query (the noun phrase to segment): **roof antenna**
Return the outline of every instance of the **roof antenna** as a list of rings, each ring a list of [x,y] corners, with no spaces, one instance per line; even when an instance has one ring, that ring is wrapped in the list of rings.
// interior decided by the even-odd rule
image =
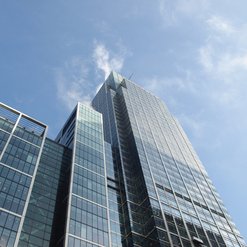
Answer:
[[[129,76],[128,80],[130,80],[132,77],[134,73],[133,73]]]

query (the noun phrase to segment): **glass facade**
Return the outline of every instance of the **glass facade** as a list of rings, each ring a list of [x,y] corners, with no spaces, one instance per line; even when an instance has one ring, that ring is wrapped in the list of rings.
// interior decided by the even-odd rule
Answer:
[[[17,245],[22,227],[28,204],[30,199],[30,195],[35,177],[46,134],[47,127],[43,124],[3,104],[0,104],[0,187],[0,246],[12,247]]]
[[[113,72],[112,72],[95,97],[92,103],[95,109],[103,114],[104,124],[105,141],[111,143],[111,147],[115,154],[114,171],[118,171],[117,183],[112,182],[110,178],[113,173],[109,171],[107,175],[110,182],[109,196],[121,202],[122,207],[117,206],[120,220],[117,228],[122,239],[117,246],[208,246],[212,247],[221,246],[247,246],[236,228],[223,204],[217,192],[179,123],[170,113],[165,105],[161,100],[132,82]],[[112,193],[111,186],[118,189],[119,193]],[[111,229],[112,233],[116,227],[115,225]],[[119,241],[118,236],[115,241]]]
[[[247,246],[230,217],[221,199],[178,121],[172,116],[163,102],[158,98],[115,72],[112,72],[94,98],[91,107],[78,103],[54,141],[46,138],[47,126],[40,122],[20,112],[0,103],[0,247],[167,247],[195,247],[199,246],[216,247],[247,247]]]
[[[59,240],[64,236],[64,227],[66,216],[67,201],[66,199],[68,184],[67,178],[69,173],[71,160],[71,150],[59,145],[53,141],[46,139],[37,172],[25,218],[18,245],[18,247],[40,247],[59,246]]]
[[[113,160],[113,154],[110,143],[105,142],[105,156],[106,160],[107,182],[107,188],[108,198],[109,210],[110,226],[111,244],[112,247],[116,247],[121,246],[121,242],[123,237],[122,235],[122,231],[124,227],[123,225],[123,221],[122,204],[120,186],[118,176],[119,176],[118,171],[115,166],[116,161],[115,163]]]
[[[102,115],[90,107],[78,103],[76,108],[62,130],[57,137],[57,141],[65,145],[69,143],[69,139],[73,140],[70,145],[73,147],[73,154],[70,178],[70,183],[69,200],[67,212],[67,216],[65,240],[65,246],[77,247],[92,246],[110,246],[109,231],[109,214],[106,187],[106,173],[104,147],[103,128]]]

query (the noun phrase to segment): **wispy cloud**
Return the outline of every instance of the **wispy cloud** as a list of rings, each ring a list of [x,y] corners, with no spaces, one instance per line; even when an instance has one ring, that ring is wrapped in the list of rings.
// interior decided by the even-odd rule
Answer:
[[[163,78],[153,77],[153,78],[145,80],[145,88],[150,91],[156,93],[161,92],[161,89],[165,90],[169,88],[175,88],[178,90],[183,90],[186,86],[186,82],[180,78],[179,77],[167,78]]]
[[[241,102],[241,92],[239,91],[238,87],[235,88],[231,86],[228,86],[230,87],[223,89],[225,88],[218,89],[214,91],[212,89],[211,92],[210,97],[213,102],[218,102],[216,103],[226,107],[226,105],[229,110],[229,107],[234,108],[236,108],[240,106]]]
[[[197,92],[196,84],[194,83],[195,79],[194,80],[193,76],[189,70],[186,70],[178,68],[177,69],[181,75],[182,76],[166,77],[161,77],[153,76],[152,78],[146,79],[143,80],[143,84],[146,89],[152,92],[157,95],[162,96],[163,96],[164,92],[171,92],[175,93],[186,92],[190,94],[193,94]]]
[[[159,12],[165,26],[169,26],[177,24],[181,19],[191,17],[195,18],[196,17],[200,18],[205,15],[205,13],[210,5],[210,1],[208,0],[172,0],[174,1],[166,0],[159,0]]]
[[[208,44],[200,48],[199,49],[199,61],[200,63],[207,72],[208,72],[212,71],[214,67],[213,62],[212,54],[213,54],[211,45],[209,44]]]
[[[88,75],[88,68],[80,57],[75,57],[65,63],[64,63],[63,67],[55,69],[55,76],[57,91],[57,96],[70,111],[74,106],[75,108],[76,103],[80,101],[86,104],[89,104],[91,96],[91,93],[87,90],[91,87],[87,79]]]
[[[233,75],[237,71],[242,70],[242,69],[246,71],[247,65],[247,32],[245,26],[236,27],[232,24],[226,19],[218,16],[213,16],[206,20],[206,23],[209,29],[208,36],[206,42],[199,50],[199,60],[201,64],[206,70],[209,74],[210,72],[212,76],[216,76],[220,79],[225,80],[229,80],[229,75]],[[245,40],[246,42],[242,42],[243,37],[246,37]]]
[[[233,34],[231,33],[235,32],[234,28],[231,23],[227,20],[219,16],[211,16],[210,18],[206,20],[206,22],[209,26],[210,28],[222,33],[227,34]]]
[[[122,69],[124,61],[124,56],[120,54],[116,54],[106,48],[104,44],[96,42],[93,54],[93,58],[95,63],[97,67],[97,69],[101,70],[104,74],[105,78],[106,79],[109,74],[112,70],[119,71]]]
[[[184,71],[173,71],[174,76],[166,77],[154,76],[145,80],[145,88],[153,92],[157,95],[164,99],[183,125],[191,134],[194,139],[198,139],[205,138],[206,129],[209,128],[216,132],[215,126],[212,125],[210,118],[219,118],[213,121],[223,124],[229,121],[229,114],[238,118],[236,113],[244,111],[244,107],[247,103],[247,83],[247,29],[246,25],[237,24],[221,16],[216,15],[210,16],[206,13],[203,18],[200,19],[202,32],[205,36],[204,40],[197,40],[197,47],[193,48],[193,52],[199,56],[191,59],[191,64],[179,64],[180,67],[184,66]],[[176,17],[179,10],[177,4],[176,0],[175,3],[169,3],[175,12],[170,12]],[[245,117],[241,117],[241,121],[247,121]],[[198,110],[192,114],[192,108]],[[166,1],[159,1],[165,5]],[[205,112],[203,114],[197,114],[197,112]],[[235,119],[230,122],[238,122]],[[187,12],[183,10],[185,16]],[[225,130],[229,127],[224,126]]]
[[[212,16],[205,21],[205,23],[208,29],[208,35],[205,42],[198,50],[198,60],[201,65],[206,77],[207,81],[218,81],[213,85],[211,83],[211,98],[215,101],[225,106],[227,105],[235,108],[240,106],[243,102],[243,94],[247,92],[246,82],[247,78],[247,28],[243,25],[235,25],[225,18],[218,16]],[[246,42],[242,42],[244,38]]]
[[[205,133],[207,123],[206,125],[205,121],[204,123],[201,116],[200,115],[202,114],[192,115],[189,116],[183,113],[178,116],[177,116],[179,120],[182,124],[184,128],[188,129],[191,134],[192,132],[193,138],[194,136],[196,140],[197,139],[202,138]]]
[[[85,104],[90,104],[92,98],[95,94],[100,88],[102,84],[98,84],[94,81],[97,81],[103,76],[96,73],[96,78],[92,77],[93,72],[89,74],[89,72],[95,70],[90,66],[94,65],[97,73],[98,69],[104,73],[104,79],[106,79],[109,74],[112,70],[119,71],[122,69],[124,61],[125,51],[123,46],[119,45],[118,53],[115,53],[105,47],[107,46],[100,42],[96,42],[91,56],[92,61],[85,61],[81,56],[77,56],[72,58],[67,61],[59,68],[55,68],[55,77],[57,92],[57,96],[66,107],[70,110],[75,106],[77,102],[81,102]]]

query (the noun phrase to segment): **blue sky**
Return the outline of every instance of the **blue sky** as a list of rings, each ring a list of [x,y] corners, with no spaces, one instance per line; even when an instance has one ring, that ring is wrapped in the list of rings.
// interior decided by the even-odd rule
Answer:
[[[0,100],[5,103],[26,113],[49,125],[49,136],[54,137],[77,101],[89,102],[112,68],[127,77],[133,73],[132,80],[162,98],[181,123],[199,155],[242,235],[247,240],[246,206],[247,202],[247,164],[247,116],[246,112],[247,100],[247,2],[243,0],[158,0],[146,1],[136,0],[102,1],[98,0],[70,1],[57,0],[51,1],[22,1],[0,1]]]

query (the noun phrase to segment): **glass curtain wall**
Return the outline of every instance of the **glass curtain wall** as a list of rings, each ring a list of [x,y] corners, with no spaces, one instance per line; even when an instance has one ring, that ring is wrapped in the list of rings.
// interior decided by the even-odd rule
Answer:
[[[109,216],[106,189],[106,174],[104,149],[103,128],[102,118],[101,114],[92,109],[91,107],[79,103],[57,138],[60,143],[69,145],[73,148],[71,176],[70,183],[69,201],[67,217],[67,224],[65,246],[74,247],[85,247],[110,246],[109,231],[109,224],[108,220]]]
[[[42,151],[47,130],[47,126],[1,103],[0,106],[0,191],[0,245],[11,247],[17,245],[21,231],[30,197],[31,192],[36,174],[39,161]]]
[[[199,246],[204,245],[212,247],[235,246],[246,246],[243,239],[231,219],[220,197],[208,176],[186,135],[176,119],[172,116],[163,102],[158,98],[137,85],[114,72],[112,72],[95,97],[92,102],[93,107],[103,114],[105,139],[112,147],[115,173],[119,174],[117,180],[117,186],[109,179],[109,197],[114,197],[110,186],[118,188],[120,192],[117,197],[123,206],[119,207],[120,231],[116,238],[118,242],[121,235],[121,246]]]

